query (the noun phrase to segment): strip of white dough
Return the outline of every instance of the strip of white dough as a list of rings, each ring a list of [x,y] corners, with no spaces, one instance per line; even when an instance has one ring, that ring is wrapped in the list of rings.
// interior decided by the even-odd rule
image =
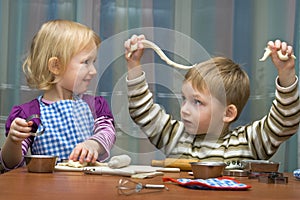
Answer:
[[[67,162],[57,163],[57,166],[66,166],[74,168],[83,168],[89,166],[107,166],[107,163],[101,163],[97,161],[95,163],[91,163],[83,162],[82,164],[78,161],[68,160]]]
[[[150,41],[146,40],[142,40],[141,42],[143,43],[145,49],[146,48],[150,48],[154,50],[160,57],[163,60],[168,64],[174,67],[181,69],[189,69],[195,66],[196,65],[188,66],[176,63],[169,59],[157,45]],[[130,57],[133,51],[137,50],[138,46],[137,43],[134,45],[132,45],[130,51],[127,56]]]
[[[260,59],[258,60],[260,61],[264,61],[271,55],[271,51],[270,48],[266,47],[265,50],[263,57]],[[284,61],[289,59],[289,58],[288,54],[283,55],[280,49],[278,52],[277,50],[277,52],[279,59]],[[295,55],[291,55],[292,58],[295,59],[296,59]]]

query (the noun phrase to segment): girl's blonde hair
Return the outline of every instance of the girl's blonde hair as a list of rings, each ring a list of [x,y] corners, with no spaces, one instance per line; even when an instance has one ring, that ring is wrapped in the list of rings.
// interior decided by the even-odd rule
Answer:
[[[236,106],[238,111],[236,119],[238,118],[247,102],[250,95],[250,85],[249,78],[247,74],[238,64],[234,63],[231,59],[223,57],[215,57],[207,61],[200,63],[193,68],[188,71],[185,76],[185,82],[191,82],[193,88],[200,92],[204,92],[207,91],[221,102],[223,102],[227,105],[232,104]]]
[[[32,88],[43,90],[47,90],[51,88],[56,82],[55,75],[48,69],[48,65],[49,59],[53,57],[57,57],[60,65],[60,72],[64,73],[66,69],[65,69],[72,57],[84,49],[87,48],[94,43],[99,48],[101,40],[99,36],[92,30],[88,27],[82,24],[73,21],[63,20],[52,20],[44,23],[38,32],[34,37],[32,41],[30,50],[28,55],[23,64],[23,70],[25,74],[27,81],[28,85]]]

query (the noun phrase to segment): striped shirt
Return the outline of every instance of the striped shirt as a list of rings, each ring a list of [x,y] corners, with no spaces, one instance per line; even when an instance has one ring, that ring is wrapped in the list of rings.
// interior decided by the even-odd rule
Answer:
[[[168,114],[157,104],[153,102],[153,96],[148,87],[145,77],[145,72],[141,76],[133,80],[127,80],[129,108],[130,116],[134,121],[148,137],[150,141],[168,157],[179,158],[195,158],[204,161],[221,161],[226,163],[228,168],[241,168],[241,160],[266,160],[272,157],[281,144],[297,132],[300,120],[300,109],[298,89],[298,78],[296,77],[295,83],[289,87],[285,88],[281,87],[276,78],[276,87],[275,98],[268,114],[261,119],[248,124],[244,126],[240,126],[224,134],[218,138],[210,138],[205,135],[192,135],[186,132],[182,121],[172,119],[172,116]]]

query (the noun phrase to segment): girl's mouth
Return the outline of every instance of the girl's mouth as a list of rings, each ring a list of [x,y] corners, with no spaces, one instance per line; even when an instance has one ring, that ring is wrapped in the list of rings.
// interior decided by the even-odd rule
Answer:
[[[91,79],[84,79],[83,81],[89,84],[91,81]]]

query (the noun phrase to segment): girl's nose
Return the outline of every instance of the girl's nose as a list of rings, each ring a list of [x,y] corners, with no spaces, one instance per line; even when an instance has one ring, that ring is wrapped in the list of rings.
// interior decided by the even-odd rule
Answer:
[[[89,73],[93,75],[94,75],[98,72],[97,71],[94,65],[92,65],[90,69],[90,72]]]

